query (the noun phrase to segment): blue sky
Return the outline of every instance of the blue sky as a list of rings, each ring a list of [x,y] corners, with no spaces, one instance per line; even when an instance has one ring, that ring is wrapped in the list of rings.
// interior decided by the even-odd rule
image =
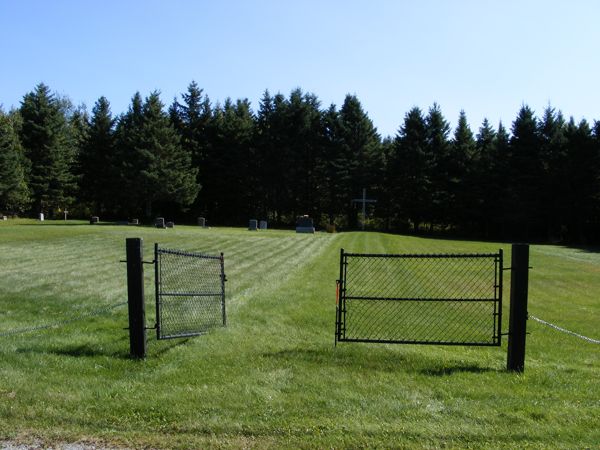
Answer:
[[[330,103],[341,104],[346,93],[356,94],[381,134],[394,136],[406,113],[413,105],[427,110],[435,100],[453,125],[461,109],[465,110],[472,129],[476,132],[484,117],[510,125],[522,103],[528,103],[539,115],[549,103],[576,119],[600,120],[600,1],[564,1],[434,1],[382,0],[260,1],[222,0],[218,1],[0,0],[0,103],[5,109],[19,105],[22,97],[41,81],[49,85],[52,90],[70,97],[74,103],[85,103],[89,110],[100,95],[108,97],[114,114],[126,111],[133,94],[139,90],[144,96],[157,89],[167,105],[195,79],[214,103],[228,98],[249,98],[255,110],[265,89],[287,95],[295,86],[316,94],[326,108]]]

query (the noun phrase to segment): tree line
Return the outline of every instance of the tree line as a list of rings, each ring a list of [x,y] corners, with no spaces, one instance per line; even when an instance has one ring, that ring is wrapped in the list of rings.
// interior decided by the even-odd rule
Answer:
[[[395,137],[381,137],[356,96],[347,94],[339,110],[335,104],[324,108],[314,94],[295,89],[287,96],[265,92],[255,113],[247,99],[214,104],[194,81],[166,108],[156,91],[144,98],[136,92],[127,111],[115,117],[106,98],[99,98],[90,113],[41,84],[23,97],[20,108],[0,113],[0,210],[13,214],[34,214],[43,212],[52,217],[66,210],[78,217],[97,215],[104,219],[150,218],[160,215],[180,221],[191,221],[202,215],[215,225],[245,225],[249,218],[268,219],[274,226],[290,226],[298,215],[310,214],[320,227],[333,223],[340,229],[354,229],[362,218],[356,200],[364,187],[377,202],[368,206],[367,228],[418,233],[448,233],[465,236],[508,239],[532,239],[578,242],[598,240],[600,233],[600,122],[568,119],[549,105],[539,118],[526,104],[521,107],[509,130],[501,122],[495,129],[486,118],[474,134],[463,110],[453,131],[437,103],[425,111],[415,106],[406,113]]]

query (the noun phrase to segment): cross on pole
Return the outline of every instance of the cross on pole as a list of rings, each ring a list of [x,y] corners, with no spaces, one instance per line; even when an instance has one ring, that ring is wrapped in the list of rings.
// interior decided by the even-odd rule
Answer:
[[[366,203],[375,203],[378,201],[374,199],[367,199],[366,196],[366,188],[362,188],[362,198],[358,199],[354,199],[353,198],[352,203],[362,203],[362,214],[363,218],[362,223],[362,230],[364,231],[365,227],[366,217]]]

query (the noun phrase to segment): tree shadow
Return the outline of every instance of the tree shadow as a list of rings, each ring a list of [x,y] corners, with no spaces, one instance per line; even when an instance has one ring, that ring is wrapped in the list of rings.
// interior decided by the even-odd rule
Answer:
[[[39,346],[24,348],[18,348],[15,352],[23,354],[29,353],[50,354],[61,356],[66,356],[78,358],[111,357],[122,359],[129,359],[129,355],[125,350],[111,351],[105,349],[99,346],[92,346],[88,344],[83,344],[79,345],[71,345],[60,348],[46,348]]]
[[[427,368],[419,370],[419,374],[439,377],[452,375],[456,373],[480,373],[495,372],[499,372],[500,370],[488,367],[482,367],[475,365],[464,364],[466,365],[456,365],[447,367],[431,368]]]
[[[323,366],[327,366],[349,370],[361,370],[365,369],[392,373],[398,371],[433,376],[447,376],[457,373],[476,373],[499,372],[502,370],[491,367],[484,367],[471,363],[455,363],[449,366],[439,367],[440,361],[417,353],[406,353],[382,354],[377,352],[357,353],[354,349],[349,352],[323,349],[289,349],[273,352],[263,353],[262,356],[292,363],[296,361]]]

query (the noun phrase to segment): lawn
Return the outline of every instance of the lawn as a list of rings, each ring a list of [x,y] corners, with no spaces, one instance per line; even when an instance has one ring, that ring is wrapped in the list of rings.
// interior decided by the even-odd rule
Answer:
[[[338,276],[339,251],[401,253],[494,252],[503,247],[507,266],[511,260],[509,244],[419,238],[376,233],[353,233],[301,235],[286,231],[249,232],[243,229],[182,227],[167,230],[109,225],[91,226],[81,222],[11,220],[0,224],[0,442],[54,444],[79,442],[135,448],[245,447],[276,448],[410,447],[419,448],[597,448],[600,441],[600,347],[529,320],[525,374],[506,373],[506,341],[499,347],[459,347],[334,343],[335,281]],[[126,237],[143,237],[146,259],[151,259],[154,241],[167,248],[225,254],[228,325],[196,338],[159,341],[149,332],[148,358],[140,362],[128,358],[126,286],[124,258]],[[531,246],[529,313],[589,337],[600,338],[600,252],[556,246]],[[146,265],[147,326],[154,325],[153,271]],[[506,301],[510,287],[509,272],[505,273]],[[505,309],[504,332],[509,323]]]

